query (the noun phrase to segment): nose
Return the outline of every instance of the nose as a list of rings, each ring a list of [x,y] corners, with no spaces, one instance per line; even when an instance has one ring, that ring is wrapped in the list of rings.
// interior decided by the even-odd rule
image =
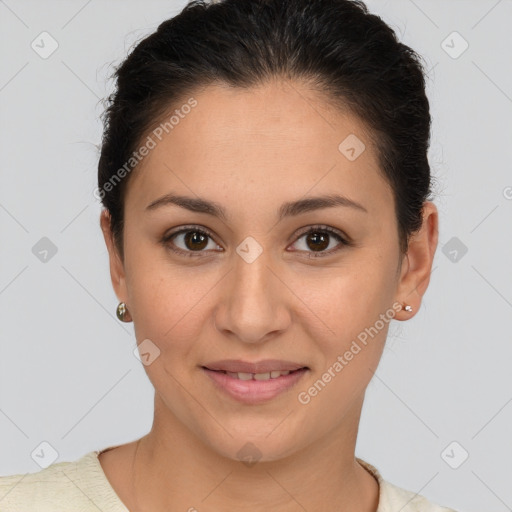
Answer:
[[[290,306],[293,295],[284,283],[283,279],[275,269],[271,268],[271,262],[264,250],[255,260],[249,263],[235,253],[232,271],[226,275],[218,305],[215,311],[215,324],[218,330],[225,336],[229,336],[245,343],[254,344],[263,343],[283,333],[289,326],[291,321]]]

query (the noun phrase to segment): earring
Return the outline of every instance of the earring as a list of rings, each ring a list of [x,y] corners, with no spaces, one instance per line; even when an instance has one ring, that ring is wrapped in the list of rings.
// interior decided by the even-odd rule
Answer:
[[[409,305],[404,305],[406,306],[401,308],[406,311],[411,312],[413,311],[412,307]]]
[[[132,319],[125,303],[124,302],[120,302],[117,307],[116,312],[118,319],[123,322],[130,322],[133,320]]]

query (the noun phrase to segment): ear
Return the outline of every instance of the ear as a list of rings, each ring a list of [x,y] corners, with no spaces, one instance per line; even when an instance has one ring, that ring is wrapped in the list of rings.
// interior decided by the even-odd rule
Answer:
[[[127,296],[126,281],[125,276],[124,265],[119,254],[119,252],[114,242],[112,232],[110,227],[111,223],[111,218],[108,209],[103,209],[100,216],[100,224],[108,251],[109,255],[111,281],[115,292],[118,299],[123,302],[126,302]]]
[[[409,319],[416,314],[420,307],[422,298],[429,285],[432,265],[438,242],[438,213],[437,208],[434,203],[428,201],[424,203],[422,214],[423,221],[421,229],[411,237],[407,253],[403,258],[401,273],[398,284],[396,300],[401,303],[411,305],[413,309],[412,313],[402,311],[398,312],[395,318],[398,320],[405,320]]]

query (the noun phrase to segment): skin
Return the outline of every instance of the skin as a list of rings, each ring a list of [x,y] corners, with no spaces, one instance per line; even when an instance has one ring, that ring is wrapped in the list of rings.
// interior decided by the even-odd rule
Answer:
[[[161,353],[145,370],[155,389],[154,423],[150,432],[139,440],[101,453],[100,462],[116,493],[131,511],[242,510],[283,512],[333,510],[375,512],[378,505],[378,483],[355,459],[355,445],[365,391],[378,365],[385,344],[389,323],[306,405],[298,402],[298,393],[311,387],[361,333],[397,302],[411,305],[414,312],[399,311],[393,318],[400,321],[413,317],[427,288],[438,239],[438,214],[434,203],[425,202],[422,229],[411,239],[407,254],[400,255],[392,191],[378,170],[377,156],[360,119],[333,109],[321,96],[297,82],[276,81],[246,90],[214,84],[193,95],[199,104],[145,157],[130,179],[125,202],[124,262],[112,242],[108,213],[103,211],[100,221],[109,254],[112,283],[118,299],[126,303],[133,321],[138,344],[149,338]],[[271,358],[294,361],[310,368],[294,388],[260,405],[241,404],[218,390],[199,366],[220,359],[262,360]],[[283,202],[332,193],[336,191],[363,205],[368,213],[345,207],[324,208],[277,221],[277,211]],[[188,224],[198,225],[214,234],[197,257],[180,256],[170,251],[160,239],[172,229]],[[227,221],[171,205],[146,213],[145,206],[168,192],[209,199],[222,205],[227,210]],[[354,242],[346,247],[333,236],[324,252],[340,248],[326,257],[308,258],[316,250],[300,230],[319,223],[339,230]],[[366,150],[354,161],[348,160],[337,148],[351,132],[366,144]],[[249,264],[236,253],[236,248],[248,235],[257,240],[264,252]],[[262,457],[252,467],[238,461],[237,453],[248,441],[257,447]],[[184,251],[194,252],[181,234],[172,241]]]

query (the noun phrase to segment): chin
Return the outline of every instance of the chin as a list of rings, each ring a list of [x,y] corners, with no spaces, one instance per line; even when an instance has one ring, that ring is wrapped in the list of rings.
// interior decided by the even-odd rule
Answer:
[[[258,462],[271,462],[283,459],[291,455],[299,449],[297,442],[297,435],[290,433],[281,433],[281,435],[268,435],[269,429],[265,429],[264,433],[252,432],[248,429],[244,429],[246,435],[240,434],[233,434],[233,438],[226,434],[220,439],[207,439],[203,436],[203,440],[217,454],[230,460],[243,462],[249,467]]]

